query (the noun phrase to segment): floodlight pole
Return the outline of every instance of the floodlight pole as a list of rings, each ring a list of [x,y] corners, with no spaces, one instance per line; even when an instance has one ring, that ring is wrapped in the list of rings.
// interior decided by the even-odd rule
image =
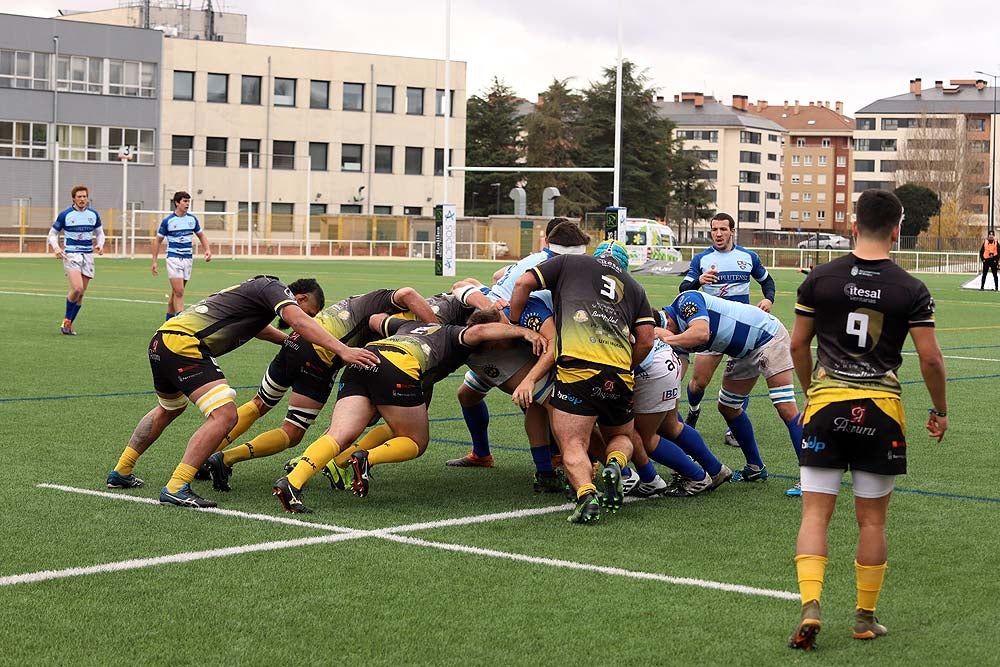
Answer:
[[[616,208],[619,207],[619,196],[621,171],[621,135],[622,113],[622,88],[623,66],[622,46],[623,36],[623,1],[619,0],[618,5],[617,52],[617,59],[615,115],[614,171],[612,206]]]
[[[976,71],[975,73],[993,78],[993,102],[991,118],[990,187],[988,225],[988,232],[995,232],[995,188],[997,155],[996,144],[997,99],[997,86],[999,74],[993,74],[981,71]]]

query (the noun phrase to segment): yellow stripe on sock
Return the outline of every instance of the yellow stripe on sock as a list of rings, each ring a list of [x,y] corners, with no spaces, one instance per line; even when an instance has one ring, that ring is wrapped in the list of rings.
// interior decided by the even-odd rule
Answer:
[[[595,485],[593,483],[589,483],[581,486],[577,491],[577,498],[578,500],[582,498],[586,495],[590,493],[596,493],[597,490]]]
[[[139,456],[138,452],[130,447],[126,447],[123,451],[114,469],[120,474],[124,476],[130,475],[133,471]]]
[[[172,493],[176,493],[185,484],[189,483],[193,480],[197,470],[195,467],[182,463],[180,463],[176,468],[172,476],[166,485],[167,490]]]
[[[288,476],[288,480],[294,487],[301,489],[312,476],[330,462],[340,452],[340,446],[329,434],[325,434],[307,447],[295,468]]]
[[[803,603],[813,600],[820,601],[826,565],[828,560],[825,556],[802,554],[795,557],[795,561],[801,598]]]
[[[613,461],[618,463],[620,469],[624,469],[627,465],[628,457],[622,452],[617,450],[612,452],[608,455],[606,463],[610,463]]]
[[[883,583],[888,563],[868,566],[862,565],[855,560],[855,565],[857,585],[857,608],[874,612]]]

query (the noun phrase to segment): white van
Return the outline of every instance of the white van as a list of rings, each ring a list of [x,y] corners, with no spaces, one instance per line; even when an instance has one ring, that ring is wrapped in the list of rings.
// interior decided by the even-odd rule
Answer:
[[[676,238],[674,231],[669,226],[650,219],[634,218],[627,218],[624,227],[624,234],[619,229],[619,237],[623,239],[629,254],[630,266],[640,266],[651,260],[670,261],[680,261],[681,253],[674,247]]]

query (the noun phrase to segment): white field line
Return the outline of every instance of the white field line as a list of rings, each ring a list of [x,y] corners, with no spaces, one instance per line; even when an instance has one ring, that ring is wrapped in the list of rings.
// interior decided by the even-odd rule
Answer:
[[[162,305],[162,300],[150,300],[132,299],[108,297],[90,296],[88,300],[106,301],[148,304]],[[65,294],[57,294],[39,293],[20,291],[6,291],[0,290],[0,295],[14,295],[38,297],[45,297],[65,299]]]
[[[952,355],[943,355],[944,360],[945,359],[968,360],[975,361],[996,362],[1000,361],[1000,359],[987,358],[971,357]],[[916,356],[917,354],[916,352],[906,351],[901,353],[905,355]]]
[[[291,540],[277,541],[140,559],[133,559],[91,566],[45,571],[0,577],[0,587],[17,584],[38,582],[71,577],[129,570],[222,557],[373,537],[410,545],[536,564],[638,579],[781,599],[799,600],[797,593],[692,578],[672,576],[528,555],[456,544],[429,541],[398,534],[428,529],[475,524],[543,515],[572,509],[572,504],[567,504],[409,524],[375,530],[354,530],[335,525],[302,521],[284,517],[213,508],[197,510],[202,512],[335,532],[338,534]],[[36,487],[152,505],[160,505],[155,499],[53,484],[38,484]],[[635,502],[636,498],[626,498],[626,502]]]

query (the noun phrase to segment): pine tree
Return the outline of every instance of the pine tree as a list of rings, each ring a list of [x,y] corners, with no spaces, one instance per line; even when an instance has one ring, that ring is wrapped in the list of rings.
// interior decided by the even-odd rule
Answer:
[[[510,87],[495,77],[489,89],[480,96],[471,96],[467,103],[466,146],[466,166],[514,166],[521,155],[520,136],[522,121],[518,107],[521,102]],[[496,212],[496,202],[499,193],[501,211],[512,212],[512,204],[505,194],[516,185],[522,175],[516,173],[466,172],[465,183],[465,215],[487,216]],[[500,183],[498,192],[495,183]]]

